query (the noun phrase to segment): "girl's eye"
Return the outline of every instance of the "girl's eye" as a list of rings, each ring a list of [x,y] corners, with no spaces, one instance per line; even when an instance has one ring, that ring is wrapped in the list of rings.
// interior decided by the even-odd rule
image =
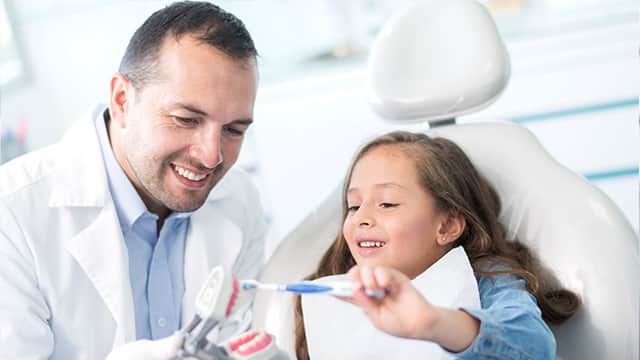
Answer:
[[[355,205],[353,206],[349,206],[347,210],[349,211],[347,212],[354,212],[358,210],[360,206],[359,205]]]
[[[382,203],[381,202],[380,207],[385,208],[392,208],[398,206],[398,204],[390,203]]]

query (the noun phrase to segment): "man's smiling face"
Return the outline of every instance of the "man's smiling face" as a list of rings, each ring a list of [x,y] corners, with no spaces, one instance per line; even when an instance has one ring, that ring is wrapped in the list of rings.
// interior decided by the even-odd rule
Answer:
[[[113,118],[110,126],[111,136],[121,136],[117,141],[112,141],[117,159],[149,209],[156,213],[165,213],[169,211],[191,211],[200,207],[206,200],[210,191],[237,160],[246,131],[252,121],[257,87],[257,75],[254,61],[239,61],[230,57],[213,47],[202,43],[187,34],[177,39],[168,35],[161,47],[156,78],[141,89],[135,89],[124,77],[112,79],[112,108],[114,101],[122,106],[122,114]]]

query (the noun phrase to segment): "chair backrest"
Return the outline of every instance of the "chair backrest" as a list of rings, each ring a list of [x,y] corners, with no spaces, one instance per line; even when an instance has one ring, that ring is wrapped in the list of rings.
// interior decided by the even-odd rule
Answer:
[[[557,357],[567,359],[639,359],[640,263],[637,236],[621,212],[608,197],[582,177],[572,172],[554,160],[526,128],[506,121],[438,127],[426,132],[430,135],[449,138],[461,146],[484,177],[496,188],[503,205],[500,219],[510,235],[526,243],[563,285],[579,294],[584,302],[580,311],[563,325],[552,328],[558,343]],[[440,120],[475,111],[495,100],[506,84],[508,73],[508,58],[494,24],[484,8],[473,0],[418,1],[393,18],[382,31],[370,56],[370,96],[373,107],[383,116],[398,120]],[[280,243],[261,276],[264,281],[287,281],[300,279],[313,271],[322,255],[340,230],[340,188],[336,188],[332,195]],[[293,355],[293,304],[291,296],[284,294],[259,293],[254,306],[255,325],[275,334],[280,347]],[[449,27],[474,24],[453,39],[458,42],[446,51],[435,51],[442,36],[446,38]],[[464,59],[466,72],[470,67],[483,74],[478,81],[459,82],[454,70]],[[443,73],[400,62],[412,60],[444,68]],[[482,48],[477,54],[467,52],[471,45]],[[417,83],[402,88],[403,81],[409,83],[411,79],[421,79]],[[420,82],[431,82],[439,86],[420,86]],[[404,27],[402,31],[393,30],[399,23]]]
[[[328,198],[314,211],[310,214],[289,234],[282,240],[267,263],[261,275],[261,280],[267,282],[287,282],[300,280],[314,271],[321,257],[335,238],[341,226],[340,188],[336,188]],[[253,307],[253,327],[261,328],[274,335],[279,348],[289,354],[291,360],[296,358],[294,348],[295,343],[294,330],[294,297],[288,293],[270,292],[257,292]]]

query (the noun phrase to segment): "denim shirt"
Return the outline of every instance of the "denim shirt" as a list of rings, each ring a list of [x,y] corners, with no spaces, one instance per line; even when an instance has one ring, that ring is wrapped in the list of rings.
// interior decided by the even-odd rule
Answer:
[[[461,359],[555,359],[556,345],[555,339],[550,329],[541,317],[541,312],[533,295],[526,290],[524,280],[511,275],[501,275],[492,277],[480,276],[478,280],[478,286],[481,304],[481,309],[477,310],[467,309],[461,309],[481,321],[479,334],[471,345],[463,352],[451,354]]]

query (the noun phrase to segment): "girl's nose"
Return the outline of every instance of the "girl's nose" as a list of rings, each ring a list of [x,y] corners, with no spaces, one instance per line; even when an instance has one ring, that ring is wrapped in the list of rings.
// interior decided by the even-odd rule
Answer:
[[[369,227],[373,226],[375,222],[373,216],[369,213],[367,208],[362,206],[358,209],[357,216],[358,216],[356,220],[359,227]]]

